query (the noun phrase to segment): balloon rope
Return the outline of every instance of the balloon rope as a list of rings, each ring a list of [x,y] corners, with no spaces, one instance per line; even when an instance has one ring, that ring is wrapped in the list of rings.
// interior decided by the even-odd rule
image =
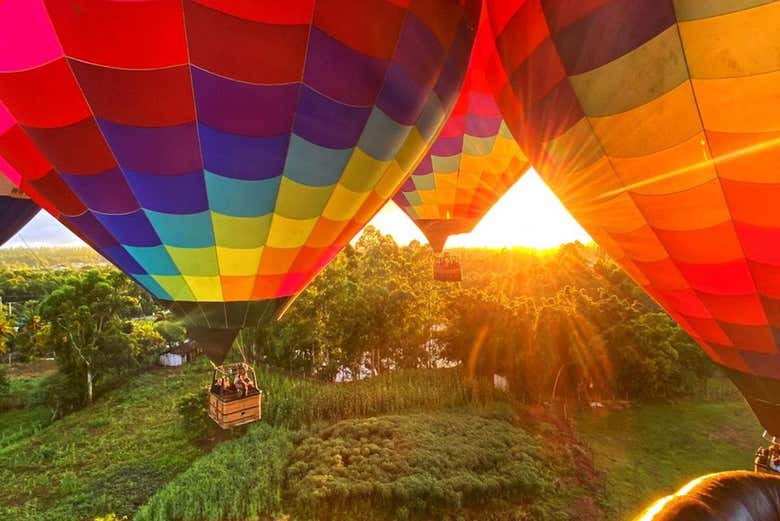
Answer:
[[[237,346],[242,357],[242,360],[245,365],[247,363],[245,354],[243,338],[243,334],[242,336],[243,331],[239,331],[239,332],[236,338],[237,342]]]
[[[27,249],[32,255],[39,264],[39,268],[44,269],[46,267],[41,259],[38,255],[29,245],[20,230],[18,234],[19,239],[23,242],[24,245]]]

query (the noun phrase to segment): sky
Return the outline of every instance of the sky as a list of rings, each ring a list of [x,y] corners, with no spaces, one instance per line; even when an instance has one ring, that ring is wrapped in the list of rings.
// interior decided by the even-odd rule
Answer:
[[[542,249],[551,248],[563,243],[576,241],[587,242],[591,240],[585,231],[578,225],[534,171],[530,169],[489,212],[471,233],[451,237],[447,243],[447,247],[490,247],[495,248],[519,246]],[[85,244],[46,212],[40,212],[31,222],[3,247],[70,246]],[[425,238],[412,222],[394,203],[390,202],[375,217],[371,223],[385,233],[391,234],[399,244],[407,244],[414,239],[425,243]]]

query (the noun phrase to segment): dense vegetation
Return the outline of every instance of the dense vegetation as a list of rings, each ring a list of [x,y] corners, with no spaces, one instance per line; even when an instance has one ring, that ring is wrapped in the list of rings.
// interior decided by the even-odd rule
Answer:
[[[283,320],[243,331],[232,356],[254,361],[265,396],[262,423],[224,433],[209,420],[203,403],[209,370],[205,360],[182,371],[153,369],[158,353],[185,340],[185,330],[129,279],[108,266],[82,260],[78,266],[43,271],[36,266],[59,266],[46,251],[35,252],[36,264],[20,262],[0,273],[0,296],[6,304],[0,312],[0,354],[19,361],[54,357],[58,371],[27,378],[0,379],[0,519],[39,520],[91,519],[112,513],[144,521],[254,519],[288,515],[292,519],[601,519],[603,510],[613,520],[647,497],[628,493],[635,484],[652,491],[652,480],[677,486],[679,477],[749,461],[748,443],[718,445],[718,461],[697,458],[698,465],[664,465],[662,475],[648,474],[633,454],[652,459],[653,453],[638,448],[629,456],[608,450],[618,443],[635,443],[665,451],[663,427],[646,425],[647,436],[607,419],[586,418],[581,425],[600,468],[621,468],[600,478],[589,453],[566,422],[549,418],[548,402],[625,399],[658,403],[708,395],[717,373],[695,344],[597,248],[573,243],[553,252],[470,250],[459,252],[465,273],[462,285],[442,284],[432,281],[433,254],[417,242],[403,248],[371,228],[336,258],[290,308]],[[649,423],[643,412],[675,405],[647,405],[615,417]],[[678,438],[694,431],[697,443],[706,443],[694,423],[679,422]],[[733,436],[744,439],[754,426],[746,418]],[[738,406],[710,412],[713,424]],[[506,377],[506,390],[494,388],[495,374]]]
[[[714,370],[712,364],[690,338],[595,247],[572,244],[546,255],[524,250],[462,250],[464,281],[461,286],[436,283],[431,278],[432,256],[429,247],[415,243],[399,248],[392,239],[369,228],[355,244],[340,255],[293,305],[283,320],[260,329],[245,351],[248,356],[301,375],[329,380],[338,375],[346,378],[401,368],[434,367],[443,364],[460,363],[473,374],[488,376],[498,373],[508,376],[514,397],[532,403],[550,399],[558,372],[567,368],[565,382],[571,395],[587,386],[591,399],[617,397],[633,399],[675,398],[692,394]]]
[[[336,422],[358,416],[373,417],[389,412],[406,413],[425,411],[431,419],[457,409],[467,425],[473,412],[503,424],[513,416],[502,393],[478,392],[454,370],[435,370],[394,373],[362,381],[338,385],[293,379],[278,374],[262,372],[258,375],[269,395],[262,423],[234,433],[233,440],[223,443],[203,457],[209,447],[195,442],[177,408],[183,397],[206,387],[207,365],[199,362],[183,370],[157,370],[143,375],[101,397],[93,406],[74,413],[42,429],[19,432],[0,452],[0,519],[61,520],[85,519],[110,512],[132,516],[153,493],[159,491],[139,519],[170,519],[174,512],[183,519],[221,519],[226,512],[229,519],[243,519],[250,511],[275,512],[278,504],[273,487],[252,488],[257,483],[282,483],[293,444]],[[4,424],[20,411],[0,412],[0,423]],[[248,488],[262,494],[252,499],[242,495]],[[357,407],[350,407],[344,396],[356,397]],[[200,517],[205,511],[223,514]],[[482,452],[496,448],[492,445],[482,446]],[[249,473],[242,478],[237,466]],[[214,487],[224,484],[224,494]],[[492,435],[481,442],[491,444]],[[179,479],[171,480],[186,469]],[[468,436],[479,437],[476,431]]]
[[[643,406],[625,412],[584,416],[577,422],[581,438],[594,449],[596,467],[605,473],[603,479],[575,463],[590,451],[574,441],[561,441],[559,429],[534,413],[519,419],[501,393],[474,401],[464,392],[461,399],[447,397],[457,372],[433,370],[393,373],[351,384],[355,396],[371,396],[373,405],[355,413],[343,407],[338,415],[326,412],[345,386],[306,381],[264,372],[259,377],[270,386],[265,419],[211,450],[192,440],[176,408],[183,397],[205,386],[205,364],[195,364],[184,370],[161,370],[147,373],[105,394],[94,405],[47,426],[48,416],[23,408],[0,414],[0,436],[9,428],[18,432],[0,447],[0,519],[58,521],[88,519],[111,512],[132,518],[143,504],[138,521],[165,519],[199,520],[252,519],[251,512],[286,512],[301,520],[316,500],[290,476],[305,469],[309,482],[320,472],[325,493],[357,494],[374,480],[370,473],[352,487],[338,488],[326,477],[339,470],[331,456],[366,447],[371,458],[373,439],[359,434],[377,422],[401,446],[424,450],[425,465],[413,464],[421,459],[390,457],[388,463],[408,465],[406,476],[382,474],[418,499],[432,493],[430,487],[413,488],[414,484],[437,482],[445,465],[451,475],[477,486],[468,476],[475,473],[497,497],[493,505],[484,505],[466,493],[460,508],[444,501],[432,518],[514,520],[537,519],[604,519],[622,521],[655,496],[672,490],[695,475],[749,465],[760,430],[742,401],[712,402],[693,401]],[[429,392],[441,401],[437,408],[431,402],[397,401],[405,393],[388,384],[392,378],[429,383]],[[367,496],[366,516],[393,518],[399,511],[399,505],[381,494]],[[514,465],[516,459],[527,462],[529,473],[512,466],[510,475],[491,479],[490,473],[476,463],[483,460],[499,466]],[[524,487],[512,488],[513,475],[539,492],[527,494]],[[591,498],[608,516],[601,517],[598,510],[581,510]],[[511,440],[521,440],[521,457],[512,452]],[[330,393],[330,399],[310,402],[319,392]],[[350,419],[352,414],[360,414],[367,419]],[[394,416],[380,415],[390,409]]]
[[[528,425],[522,426],[500,393],[489,398],[486,390],[478,397],[453,370],[427,370],[393,374],[347,384],[303,384],[283,376],[262,375],[278,399],[269,399],[269,412],[262,424],[251,426],[244,437],[222,444],[157,493],[135,518],[139,521],[183,520],[242,520],[284,513],[293,514],[295,519],[401,519],[436,518],[474,508],[508,509],[531,515],[531,519],[567,519],[566,494],[552,489],[555,476],[574,472],[570,459],[550,456],[543,450],[540,436],[528,433]],[[344,396],[339,389],[351,389],[348,395],[364,399],[360,408],[332,407]],[[427,382],[428,398],[416,391]],[[376,416],[389,411],[407,415]],[[295,423],[303,428],[287,428]]]
[[[573,243],[547,254],[523,250],[469,250],[461,252],[465,277],[462,285],[435,283],[431,275],[433,258],[430,248],[416,242],[401,248],[390,238],[369,227],[355,244],[346,248],[295,302],[282,320],[244,331],[237,344],[243,356],[252,361],[278,367],[294,375],[326,381],[356,379],[393,370],[460,365],[470,374],[491,378],[496,373],[507,376],[513,397],[527,403],[544,402],[555,394],[591,401],[617,397],[631,399],[665,399],[689,396],[712,374],[713,366],[693,341],[596,248]],[[28,269],[0,271],[0,297],[16,303],[9,316],[0,315],[0,351],[12,351],[23,357],[55,355],[62,371],[53,382],[48,405],[59,415],[82,406],[118,378],[138,371],[155,359],[154,355],[184,339],[184,333],[136,284],[109,267],[37,271]]]
[[[531,517],[541,521],[555,514],[548,504],[555,496],[553,484],[556,474],[571,472],[571,468],[547,468],[540,441],[507,421],[486,419],[478,416],[450,413],[394,416],[344,421],[328,427],[302,440],[293,452],[287,472],[289,507],[300,519],[406,519],[419,517],[440,518],[449,512],[476,507],[487,509],[504,499],[526,504]],[[558,519],[567,517],[565,512],[559,512]]]

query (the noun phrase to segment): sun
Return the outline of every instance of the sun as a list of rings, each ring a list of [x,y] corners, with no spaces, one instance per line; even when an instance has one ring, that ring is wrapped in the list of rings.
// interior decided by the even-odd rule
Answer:
[[[589,235],[572,217],[534,170],[529,170],[493,207],[470,234],[452,236],[447,243],[447,247],[484,247],[489,248],[522,247],[541,249],[554,248],[564,243],[578,241],[585,243],[592,241]],[[425,242],[425,238],[412,222],[395,204],[391,202],[370,222],[383,232],[390,234],[401,244],[406,244],[412,240]]]

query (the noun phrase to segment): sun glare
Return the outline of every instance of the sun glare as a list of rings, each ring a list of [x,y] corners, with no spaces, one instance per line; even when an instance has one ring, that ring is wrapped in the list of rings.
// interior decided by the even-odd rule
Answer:
[[[572,217],[557,198],[533,170],[529,170],[504,196],[489,212],[471,233],[451,237],[447,243],[447,247],[485,247],[492,248],[515,247],[526,247],[540,249],[554,248],[564,243],[576,241],[591,242],[590,237]],[[390,203],[370,222],[384,233],[391,234],[399,244],[406,244],[412,240],[426,242],[424,237],[411,221],[394,203]]]

